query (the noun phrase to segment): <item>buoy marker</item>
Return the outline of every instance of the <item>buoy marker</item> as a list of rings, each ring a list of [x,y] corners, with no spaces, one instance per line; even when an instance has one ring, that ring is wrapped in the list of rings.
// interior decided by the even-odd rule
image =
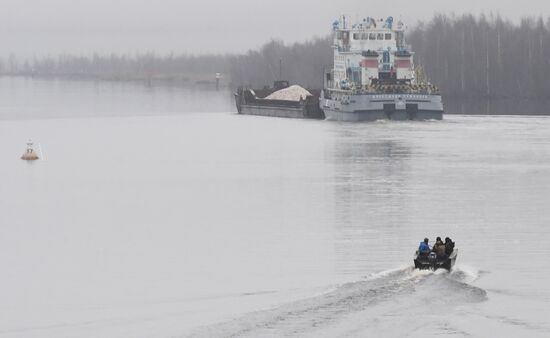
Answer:
[[[27,143],[27,147],[26,151],[21,157],[22,160],[29,161],[34,161],[39,159],[39,157],[36,153],[34,149],[34,146],[32,140],[29,140]]]

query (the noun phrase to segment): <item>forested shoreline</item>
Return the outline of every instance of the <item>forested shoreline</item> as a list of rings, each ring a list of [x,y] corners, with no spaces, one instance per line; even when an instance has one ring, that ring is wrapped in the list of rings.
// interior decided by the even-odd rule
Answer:
[[[421,22],[407,32],[407,42],[416,54],[416,64],[422,64],[430,81],[439,86],[446,97],[470,99],[550,99],[550,19],[536,18],[524,18],[518,24],[497,16],[449,15],[437,14],[429,22]],[[198,55],[158,55],[152,52],[134,55],[65,55],[27,59],[21,59],[12,54],[0,58],[0,75],[79,78],[113,80],[164,80],[192,84],[213,83],[215,74],[221,73],[227,86],[243,85],[264,86],[281,77],[280,63],[282,66],[282,78],[313,89],[322,87],[324,69],[332,65],[331,37],[327,36],[302,43],[288,44],[273,39],[258,50],[239,55],[226,54]]]

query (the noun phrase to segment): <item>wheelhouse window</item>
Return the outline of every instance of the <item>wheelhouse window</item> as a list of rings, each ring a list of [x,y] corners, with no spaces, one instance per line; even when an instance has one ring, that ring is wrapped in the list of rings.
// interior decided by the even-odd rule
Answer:
[[[369,40],[376,40],[376,34],[374,33],[370,33],[369,36]]]
[[[383,40],[384,38],[384,34],[382,33],[378,33],[377,36],[377,40]]]
[[[359,33],[354,33],[353,36],[353,40],[360,40],[361,38],[361,34]]]
[[[386,33],[385,36],[385,40],[391,40],[392,38],[392,34],[390,33]]]

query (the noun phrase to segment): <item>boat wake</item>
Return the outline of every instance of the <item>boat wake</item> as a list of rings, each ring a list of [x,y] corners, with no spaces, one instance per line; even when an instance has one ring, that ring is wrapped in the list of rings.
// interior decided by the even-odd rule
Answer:
[[[478,273],[472,269],[457,267],[451,273],[442,270],[434,271],[420,271],[410,267],[387,271],[366,277],[359,281],[342,285],[332,291],[319,296],[286,304],[274,309],[252,313],[229,322],[201,328],[189,335],[189,337],[273,337],[296,336],[306,337],[359,336],[384,331],[390,336],[399,336],[404,333],[410,334],[411,329],[420,329],[423,321],[431,321],[441,313],[448,313],[449,309],[465,304],[482,302],[487,299],[487,291],[469,284],[478,278]]]

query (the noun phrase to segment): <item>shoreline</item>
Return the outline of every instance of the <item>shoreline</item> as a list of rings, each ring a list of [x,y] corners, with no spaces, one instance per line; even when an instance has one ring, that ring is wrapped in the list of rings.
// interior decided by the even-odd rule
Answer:
[[[445,114],[454,115],[494,115],[543,116],[550,116],[550,98],[525,98],[519,97],[497,98],[492,98],[450,97],[443,94]],[[206,79],[206,75],[202,74],[186,75],[157,75],[149,77],[137,76],[130,77],[126,76],[100,76],[78,75],[39,75],[17,74],[0,74],[0,78],[20,78],[32,80],[49,81],[65,81],[98,82],[128,84],[142,84],[146,86],[155,87],[192,88],[196,90],[212,91],[216,91],[216,83],[215,79]],[[223,78],[219,86],[219,91],[233,91],[238,87],[230,81],[223,81]]]

